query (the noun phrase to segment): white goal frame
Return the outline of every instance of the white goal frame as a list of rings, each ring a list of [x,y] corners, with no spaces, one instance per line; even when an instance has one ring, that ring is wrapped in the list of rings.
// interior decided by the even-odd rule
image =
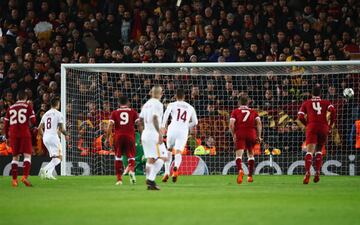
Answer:
[[[340,70],[334,71],[339,74],[354,73],[360,73],[360,60],[352,60],[348,61],[314,61],[270,62],[240,62],[218,63],[116,63],[78,64],[61,64],[61,112],[64,118],[66,124],[66,82],[67,78],[66,69],[76,69],[80,70],[83,69],[87,71],[94,72],[128,73],[136,73],[136,69],[147,69],[150,71],[146,74],[154,74],[155,69],[164,69],[204,68],[208,67],[217,68],[229,69],[237,67],[250,68],[259,68],[259,74],[266,74],[263,72],[270,68],[290,67],[294,66],[298,67],[321,66],[331,67],[332,66],[350,66],[355,66],[354,69],[349,68],[349,70]],[[71,174],[67,170],[67,164],[66,141],[63,135],[61,138],[62,151],[63,159],[61,163],[61,174],[62,176]],[[280,73],[276,73],[275,71],[274,75],[283,75]],[[137,73],[143,74],[145,72],[142,71]],[[310,74],[305,72],[300,74]],[[325,73],[319,72],[320,75]],[[332,73],[330,71],[326,73]],[[167,74],[171,74],[169,71]]]

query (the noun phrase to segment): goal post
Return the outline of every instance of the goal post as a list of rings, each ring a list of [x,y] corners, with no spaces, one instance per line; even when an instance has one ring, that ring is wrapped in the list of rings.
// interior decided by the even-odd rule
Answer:
[[[199,124],[191,133],[184,157],[183,174],[234,174],[234,148],[229,133],[228,125],[230,112],[236,107],[240,95],[247,95],[251,100],[251,107],[257,109],[264,124],[264,144],[257,146],[256,168],[255,173],[293,174],[303,174],[304,143],[305,137],[304,129],[295,117],[302,101],[307,98],[313,85],[321,84],[323,98],[329,98],[338,110],[336,124],[324,150],[326,154],[322,172],[329,175],[360,175],[360,155],[355,146],[354,122],[360,119],[359,105],[360,61],[310,61],[308,62],[260,62],[238,63],[156,63],[112,64],[61,64],[61,111],[65,119],[70,138],[68,143],[62,137],[63,160],[61,166],[61,175],[113,175],[113,148],[104,141],[104,129],[107,125],[109,112],[118,107],[117,100],[120,95],[128,96],[132,106],[138,111],[149,97],[149,91],[152,85],[160,84],[164,90],[162,101],[165,106],[174,99],[175,90],[180,87],[186,91],[187,101],[194,106],[199,118]],[[342,91],[346,88],[352,88],[355,92],[354,96],[345,98]],[[137,163],[141,164],[141,157]]]

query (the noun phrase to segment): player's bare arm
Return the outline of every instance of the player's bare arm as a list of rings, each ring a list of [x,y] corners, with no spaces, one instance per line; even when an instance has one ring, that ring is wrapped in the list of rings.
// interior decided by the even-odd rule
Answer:
[[[233,138],[233,141],[236,142],[236,137],[234,132],[235,128],[235,122],[236,120],[232,118],[230,120],[229,126],[231,134]]]
[[[69,138],[67,131],[66,132],[65,125],[63,123],[59,123],[58,128],[59,126],[59,131],[64,135],[66,140],[70,139]]]
[[[162,122],[161,129],[163,133],[164,133],[164,132],[167,128],[167,122],[171,112],[171,107],[169,104],[167,108],[165,111]]]
[[[189,127],[192,128],[196,126],[197,126],[198,122],[198,119],[195,111],[194,109],[191,119],[191,123],[190,121]]]
[[[260,117],[257,117],[255,120],[256,126],[257,138],[257,142],[260,143],[262,142],[262,123]]]
[[[158,115],[154,115],[153,118],[153,124],[156,130],[159,134],[159,142],[157,143],[162,144],[163,142],[163,134],[159,126],[159,120]]]
[[[43,136],[44,132],[44,123],[40,123],[38,127],[38,131],[40,136]]]
[[[110,138],[112,135],[113,128],[114,122],[115,121],[110,120],[108,124],[108,126],[106,130],[106,139],[107,143],[110,143]]]

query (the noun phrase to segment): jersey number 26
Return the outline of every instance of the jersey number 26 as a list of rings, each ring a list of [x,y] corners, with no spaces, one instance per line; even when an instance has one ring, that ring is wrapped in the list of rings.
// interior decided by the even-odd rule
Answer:
[[[26,122],[26,115],[27,109],[20,109],[19,111],[13,110],[11,110],[9,111],[10,115],[10,125],[19,124],[17,123],[22,124]]]

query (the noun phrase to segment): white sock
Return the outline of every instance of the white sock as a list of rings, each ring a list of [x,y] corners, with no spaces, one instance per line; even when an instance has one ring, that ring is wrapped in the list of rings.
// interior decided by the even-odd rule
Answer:
[[[177,153],[176,155],[175,153],[175,158],[174,162],[175,160],[175,165],[174,165],[178,170],[182,161],[182,155]]]
[[[53,172],[55,168],[59,163],[60,165],[61,160],[58,158],[54,158],[50,161],[49,165],[51,162],[51,167],[47,170],[49,175],[53,175]]]
[[[165,168],[165,174],[170,175],[170,169],[172,161],[172,153],[170,152],[169,151],[168,160],[164,162]]]
[[[146,163],[146,172],[145,170],[146,179],[149,179],[150,181],[150,175],[154,168],[154,165],[149,163]]]
[[[161,159],[157,159],[155,163],[153,164],[153,168],[150,172],[149,177],[148,179],[152,181],[156,181],[155,180],[157,174],[161,169],[164,163],[165,162]]]
[[[48,171],[52,166],[52,160],[44,167],[42,168],[46,171]]]

